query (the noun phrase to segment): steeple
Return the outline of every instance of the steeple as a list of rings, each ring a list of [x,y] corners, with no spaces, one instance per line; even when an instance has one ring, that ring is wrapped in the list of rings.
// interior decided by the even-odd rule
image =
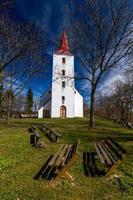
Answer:
[[[57,52],[56,53],[62,54],[66,54],[71,55],[68,44],[67,36],[65,32],[64,31],[61,37],[60,44],[60,46]]]

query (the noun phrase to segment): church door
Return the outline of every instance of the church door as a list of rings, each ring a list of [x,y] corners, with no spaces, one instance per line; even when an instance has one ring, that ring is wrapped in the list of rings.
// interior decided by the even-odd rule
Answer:
[[[60,117],[62,118],[66,118],[66,107],[65,106],[61,106],[60,109]]]
[[[43,110],[43,118],[49,118],[49,110]]]

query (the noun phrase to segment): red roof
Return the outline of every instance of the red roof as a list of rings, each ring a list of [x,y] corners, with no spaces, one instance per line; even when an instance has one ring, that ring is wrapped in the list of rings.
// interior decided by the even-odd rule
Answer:
[[[71,55],[68,44],[67,36],[65,32],[64,31],[61,37],[60,44],[60,46],[56,53],[63,54]]]

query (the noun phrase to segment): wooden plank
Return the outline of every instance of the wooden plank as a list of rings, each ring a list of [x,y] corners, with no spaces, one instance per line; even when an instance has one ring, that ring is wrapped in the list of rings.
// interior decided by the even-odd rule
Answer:
[[[122,153],[126,154],[127,152],[124,148],[111,138],[109,137],[107,138],[119,149]]]
[[[67,164],[71,158],[72,157],[73,145],[72,145],[68,154],[67,159],[66,157],[66,162],[65,163]]]
[[[63,175],[64,177],[65,178],[71,182],[72,181],[74,181],[74,177],[72,177],[66,170]]]
[[[85,175],[88,176],[90,175],[90,166],[91,168],[90,163],[90,153],[88,152],[84,152],[84,159],[83,157],[84,161],[84,165]]]
[[[95,155],[96,157],[96,152],[91,152],[91,155],[92,159],[91,157],[94,168],[95,172],[95,176],[99,174],[100,171],[99,170],[97,166],[96,159]]]
[[[106,174],[108,176],[115,172],[116,174],[115,170],[116,171],[117,166],[121,163],[121,160],[118,160],[117,164],[112,165],[108,170]]]
[[[48,129],[50,129],[48,125],[44,123],[42,126]]]
[[[94,146],[97,154],[102,164],[105,164],[105,160],[98,147],[96,143],[94,143]]]
[[[59,137],[55,132],[54,133],[52,129],[49,129],[47,132],[47,134],[50,138],[51,139],[55,142],[57,142],[57,141]]]
[[[61,163],[68,148],[68,145],[65,145],[65,146],[61,152],[60,153],[54,165],[57,166],[59,166]]]
[[[72,145],[72,149],[71,156],[69,157],[71,157],[77,153],[78,145],[79,147],[80,140],[77,141],[77,142]]]
[[[51,129],[54,134],[59,137],[62,137],[60,136],[62,135],[57,132]]]
[[[111,153],[109,146],[104,142],[103,145],[103,147],[106,152],[112,161],[114,165],[115,164],[117,163],[117,162]]]
[[[41,138],[40,134],[36,131],[34,133],[37,138]]]
[[[52,129],[46,124],[43,124],[43,128],[44,127],[54,134],[55,135],[59,137],[61,137],[61,134],[58,133]]]
[[[103,145],[98,143],[99,144],[97,144],[102,153],[103,154],[108,165],[111,166],[112,164],[112,162],[109,157],[105,150],[104,151]]]
[[[114,147],[114,145],[113,147],[110,140],[105,140],[105,141],[108,145],[110,148],[114,153],[117,157],[117,159],[118,159],[122,160],[122,156],[121,155]]]
[[[62,145],[54,155],[52,159],[51,160],[48,165],[51,166],[53,165],[58,157],[60,152],[62,151],[65,146],[66,145]]]
[[[78,139],[77,143],[76,141],[75,151],[74,149],[74,154],[76,154],[78,149],[79,143],[80,145],[80,140]]]
[[[95,176],[97,172],[96,164],[95,163],[94,152],[90,152],[90,170],[91,176]]]
[[[63,160],[61,164],[63,166],[65,166],[66,162],[68,156],[72,145],[68,145],[68,148]]]

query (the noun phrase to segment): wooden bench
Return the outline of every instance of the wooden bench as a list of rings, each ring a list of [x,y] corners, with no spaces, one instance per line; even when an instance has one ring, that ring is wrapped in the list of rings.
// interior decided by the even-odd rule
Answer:
[[[120,146],[117,142],[112,139],[113,138],[108,137],[108,138],[98,143],[96,143],[94,144],[97,156],[96,157],[100,160],[101,164],[105,166],[107,169],[107,173],[105,174],[109,175],[113,173],[116,168],[120,163],[125,156],[127,152],[127,151]]]
[[[39,172],[38,172],[34,178],[35,179],[44,178],[50,180],[56,180],[62,177],[68,179],[69,181],[73,181],[74,179],[68,172],[68,171],[73,163],[74,163],[77,158],[77,151],[79,143],[79,139],[77,142],[73,144],[74,145],[68,144],[62,145],[54,155],[50,156],[50,157],[46,162]]]
[[[43,124],[41,128],[39,129],[41,130],[45,132],[46,132],[46,136],[52,141],[54,142],[58,142],[60,137],[61,137],[61,135],[55,131],[50,128],[47,124]]]

